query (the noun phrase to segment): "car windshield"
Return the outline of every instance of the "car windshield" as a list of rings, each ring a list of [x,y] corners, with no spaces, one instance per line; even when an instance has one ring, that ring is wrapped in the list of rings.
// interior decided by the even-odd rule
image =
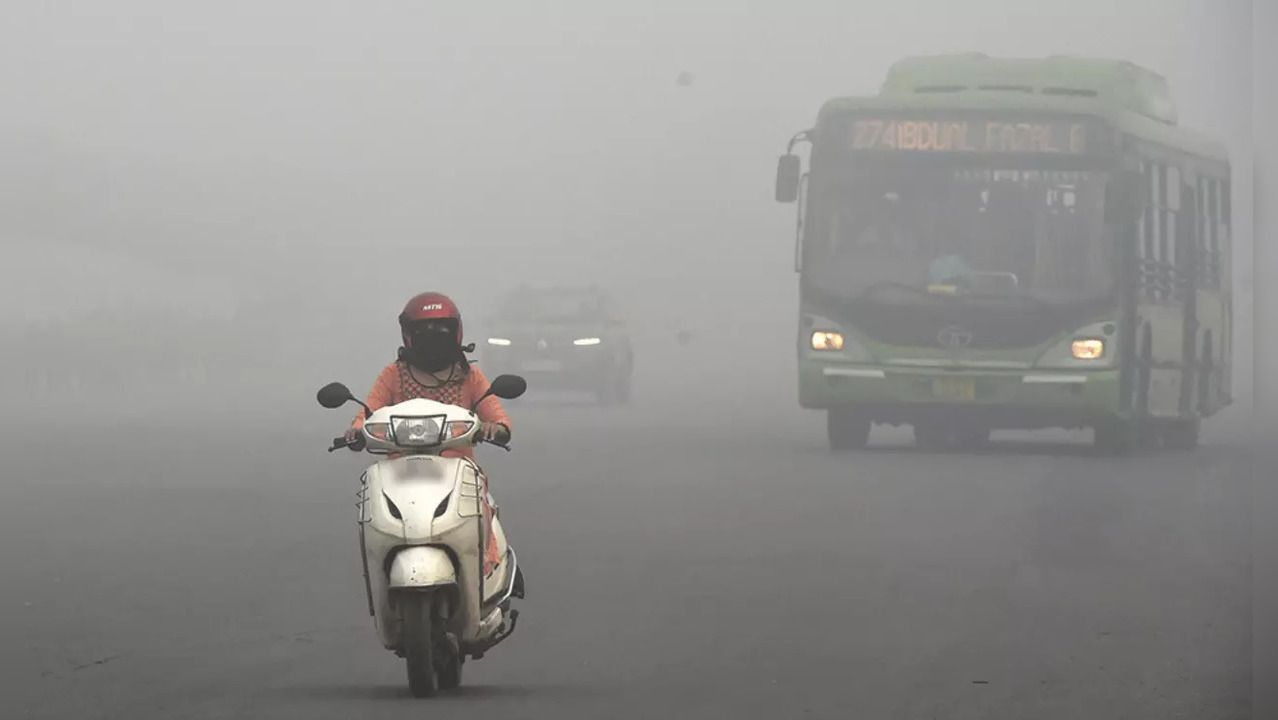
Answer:
[[[804,252],[805,277],[816,289],[848,299],[865,296],[866,291],[892,287],[903,295],[925,295],[929,290],[1015,297],[1031,296],[1040,301],[1070,301],[1099,297],[1111,291],[1115,280],[1115,246],[1102,219],[1105,172],[1000,169],[932,163],[878,163],[839,175],[814,194],[810,206]]]
[[[498,314],[502,319],[517,322],[591,322],[601,320],[604,315],[604,308],[600,298],[593,294],[571,291],[521,291],[509,295],[501,305]]]

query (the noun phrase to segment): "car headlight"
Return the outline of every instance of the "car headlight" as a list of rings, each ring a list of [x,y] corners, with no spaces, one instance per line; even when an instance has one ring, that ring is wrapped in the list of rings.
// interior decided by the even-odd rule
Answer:
[[[1073,358],[1080,360],[1096,360],[1102,358],[1105,352],[1105,344],[1104,340],[1097,338],[1082,338],[1073,340],[1071,344],[1071,354]]]
[[[500,346],[509,346],[512,344],[510,340],[506,338],[495,337],[491,337],[486,340],[489,345]]]
[[[444,441],[445,425],[445,416],[429,416],[427,417],[407,417],[391,419],[393,441],[396,445],[405,446],[430,446],[439,444]]]
[[[816,351],[842,351],[844,347],[844,337],[841,333],[833,331],[816,331],[811,334],[810,343],[811,348]]]
[[[601,343],[601,339],[596,337],[590,337],[586,338],[580,338],[573,341],[573,344],[577,346],[589,346],[598,345]]]

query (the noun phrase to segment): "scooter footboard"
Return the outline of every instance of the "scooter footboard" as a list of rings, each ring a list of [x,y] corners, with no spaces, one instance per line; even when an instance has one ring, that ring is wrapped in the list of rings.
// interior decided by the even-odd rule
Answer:
[[[449,554],[441,548],[428,546],[415,546],[402,549],[392,559],[388,576],[388,589],[437,587],[457,584],[456,569]]]

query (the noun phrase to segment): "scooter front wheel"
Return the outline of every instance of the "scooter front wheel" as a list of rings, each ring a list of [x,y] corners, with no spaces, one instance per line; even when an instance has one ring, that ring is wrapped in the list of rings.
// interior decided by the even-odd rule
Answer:
[[[400,605],[403,621],[403,644],[410,689],[414,697],[421,698],[433,697],[439,688],[439,681],[435,666],[435,656],[433,592],[407,593],[402,596]]]

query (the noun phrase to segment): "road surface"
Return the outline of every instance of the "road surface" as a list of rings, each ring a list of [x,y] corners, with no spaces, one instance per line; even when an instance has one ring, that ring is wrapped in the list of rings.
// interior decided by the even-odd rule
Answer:
[[[3,627],[0,649],[0,716],[9,718],[333,720],[395,718],[880,718],[968,720],[1232,719],[1248,717],[1251,663],[1248,504],[1240,447],[1218,432],[1195,454],[1157,453],[1129,459],[1093,458],[1075,435],[1003,442],[979,456],[913,452],[903,431],[875,431],[880,448],[843,456],[825,450],[820,416],[795,410],[787,386],[766,397],[721,393],[713,399],[713,425],[694,421],[698,401],[673,392],[612,410],[533,396],[508,404],[517,424],[517,452],[483,451],[508,531],[527,570],[528,594],[516,635],[482,661],[468,663],[462,691],[423,702],[409,697],[401,661],[378,646],[364,600],[357,557],[354,498],[359,456],[323,451],[345,419],[308,404],[292,426],[242,413],[235,423],[170,415],[144,433],[123,420],[104,430],[75,420],[10,429],[3,444],[5,497],[0,509]]]

